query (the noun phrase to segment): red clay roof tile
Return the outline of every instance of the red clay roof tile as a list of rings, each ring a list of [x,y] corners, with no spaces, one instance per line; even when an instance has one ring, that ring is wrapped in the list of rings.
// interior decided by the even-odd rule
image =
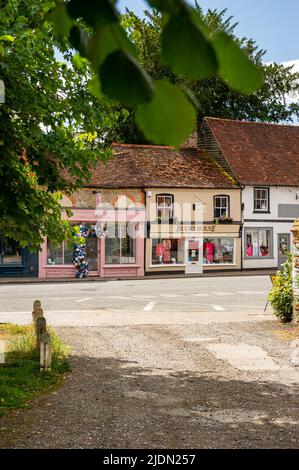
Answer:
[[[213,134],[235,176],[241,184],[251,184],[286,186],[299,186],[299,126],[291,125],[282,125],[221,119],[207,117],[205,120]]]

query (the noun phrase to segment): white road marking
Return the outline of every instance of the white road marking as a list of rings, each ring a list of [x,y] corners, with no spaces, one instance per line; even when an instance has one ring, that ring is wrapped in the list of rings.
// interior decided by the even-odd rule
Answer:
[[[160,297],[170,298],[181,297],[184,295],[180,294],[160,294]]]
[[[144,299],[156,298],[156,296],[152,295],[143,294],[145,295],[133,295],[133,298],[139,299],[143,300],[141,299]]]
[[[237,294],[233,292],[234,293],[230,292],[211,292],[212,295],[225,296],[231,296]]]
[[[85,298],[77,300],[76,301],[77,303],[84,302],[90,300],[91,300],[90,296],[89,298]]]
[[[111,299],[122,300],[134,300],[134,299],[130,297],[120,296],[101,296],[101,298]]]
[[[210,296],[209,295],[208,293],[196,293],[194,294],[195,293],[191,294],[191,296],[206,297]]]
[[[143,310],[145,311],[149,311],[153,310],[153,309],[155,306],[157,302],[149,302],[144,308]]]
[[[269,292],[267,291],[237,291],[238,294],[251,295],[267,294]]]
[[[224,311],[224,308],[218,305],[213,305],[212,308],[213,306],[214,310],[219,311]]]

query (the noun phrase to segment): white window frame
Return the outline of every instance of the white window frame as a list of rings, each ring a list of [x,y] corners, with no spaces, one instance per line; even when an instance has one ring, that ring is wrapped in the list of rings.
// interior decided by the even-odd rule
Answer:
[[[268,213],[270,210],[270,188],[266,187],[254,187],[253,190],[253,212],[264,213]],[[260,209],[256,208],[256,201],[260,201],[260,204],[262,201],[266,201],[266,208],[262,208]],[[266,198],[262,197],[257,198],[256,195],[256,191],[265,191],[266,193]]]
[[[161,215],[161,219],[166,220],[168,220],[173,217],[173,213],[174,199],[173,195],[169,194],[157,194],[156,197],[157,217],[159,217],[159,211],[164,212],[162,211],[169,212],[169,215]],[[166,200],[167,198],[171,199],[171,204],[170,206],[166,204]],[[161,204],[157,202],[159,198],[162,199],[164,199],[164,203]]]
[[[225,217],[229,217],[230,213],[229,200],[229,196],[225,195],[215,195],[214,198],[214,218]],[[223,205],[217,206],[216,204],[216,200],[218,199],[226,199],[226,207],[222,206]],[[216,210],[218,209],[225,209],[226,213],[218,216],[216,216]]]

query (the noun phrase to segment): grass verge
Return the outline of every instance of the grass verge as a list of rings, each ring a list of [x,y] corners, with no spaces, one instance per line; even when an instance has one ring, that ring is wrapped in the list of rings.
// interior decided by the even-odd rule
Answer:
[[[8,324],[0,324],[0,340],[4,341],[6,350],[5,355],[5,362],[0,365],[0,417],[8,410],[19,408],[25,408],[29,406],[29,401],[53,386],[58,385],[63,379],[66,372],[70,371],[70,364],[68,359],[69,349],[52,329],[47,328],[51,336],[52,344],[52,368],[51,372],[41,374],[39,370],[39,354],[35,346],[36,343],[33,325],[28,326],[24,326]]]

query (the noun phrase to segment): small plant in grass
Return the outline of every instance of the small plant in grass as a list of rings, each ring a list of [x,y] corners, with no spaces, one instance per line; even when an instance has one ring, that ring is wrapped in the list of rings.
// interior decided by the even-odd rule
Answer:
[[[51,334],[52,352],[52,367],[51,372],[40,374],[39,353],[36,349],[36,340],[33,326],[24,326],[5,324],[7,325],[0,325],[0,339],[3,338],[9,343],[5,357],[5,363],[0,365],[0,416],[10,409],[20,408],[24,408],[29,406],[28,402],[39,394],[46,390],[51,386],[57,385],[63,377],[66,372],[70,370],[70,365],[68,359],[69,349],[52,329],[48,328],[49,333]]]
[[[282,269],[278,272],[273,284],[272,288],[269,294],[269,300],[274,310],[275,315],[283,322],[287,323],[292,321],[293,313],[293,299],[292,276],[292,256],[289,252],[287,255],[287,261],[282,265]]]

